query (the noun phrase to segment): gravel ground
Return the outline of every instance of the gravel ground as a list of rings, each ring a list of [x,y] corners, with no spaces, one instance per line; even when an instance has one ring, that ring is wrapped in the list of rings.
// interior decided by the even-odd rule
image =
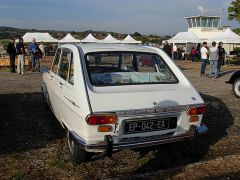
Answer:
[[[68,155],[65,133],[49,110],[44,107],[41,91],[41,73],[28,73],[24,75],[12,74],[5,72],[0,72],[0,111],[1,117],[0,130],[0,179],[96,179],[107,178],[126,179],[130,178],[135,179],[198,179],[202,178],[207,179],[240,179],[240,111],[239,104],[240,100],[234,97],[231,90],[231,85],[225,83],[229,78],[232,71],[240,68],[239,66],[227,66],[223,68],[222,76],[218,79],[199,76],[199,63],[192,64],[191,62],[182,61],[177,63],[187,77],[201,94],[207,105],[207,111],[204,117],[204,123],[209,127],[209,132],[206,136],[200,137],[196,143],[192,145],[188,142],[182,142],[134,150],[123,150],[114,153],[112,158],[102,157],[94,157],[88,162],[77,165],[71,164]]]

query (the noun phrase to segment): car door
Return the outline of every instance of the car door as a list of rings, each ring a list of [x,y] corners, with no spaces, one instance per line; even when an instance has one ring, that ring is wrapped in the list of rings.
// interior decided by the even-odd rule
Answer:
[[[59,120],[60,102],[60,92],[61,94],[60,87],[61,86],[60,83],[58,74],[59,68],[59,63],[61,60],[62,53],[62,49],[60,48],[58,48],[55,55],[54,61],[51,68],[50,75],[50,83],[48,87],[49,87],[48,92],[49,90],[49,95],[53,112],[58,120]]]
[[[61,78],[60,82],[61,86],[61,92],[62,90],[61,97],[61,103],[60,118],[63,123],[69,128],[73,127],[74,122],[79,120],[78,113],[80,109],[79,105],[76,102],[74,90],[74,68],[73,53],[71,49],[67,48],[63,48],[62,51],[62,57],[59,68],[59,72],[58,73]]]

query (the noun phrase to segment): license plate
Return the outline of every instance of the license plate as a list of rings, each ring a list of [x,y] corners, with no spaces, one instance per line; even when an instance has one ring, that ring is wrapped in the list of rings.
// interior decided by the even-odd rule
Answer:
[[[129,121],[125,122],[125,134],[138,133],[153,131],[156,131],[170,129],[175,129],[177,124],[177,118],[175,117],[169,117],[169,118],[144,120],[134,121]]]

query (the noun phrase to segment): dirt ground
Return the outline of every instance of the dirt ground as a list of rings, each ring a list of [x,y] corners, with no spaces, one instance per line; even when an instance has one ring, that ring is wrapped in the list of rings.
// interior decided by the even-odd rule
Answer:
[[[196,143],[192,145],[188,142],[182,142],[134,150],[123,150],[114,153],[112,158],[102,157],[94,157],[88,162],[77,165],[71,163],[68,156],[68,152],[64,130],[59,125],[51,112],[45,108],[41,92],[41,73],[29,72],[23,75],[11,74],[5,70],[0,71],[0,129],[0,179],[100,179],[104,178],[125,179],[216,179],[240,179],[240,111],[239,104],[240,100],[234,97],[231,90],[231,85],[225,83],[229,78],[231,73],[235,70],[240,68],[240,66],[230,65],[223,67],[220,78],[199,77],[199,70],[200,64],[187,61],[176,62],[195,87],[201,94],[207,105],[207,111],[204,117],[204,123],[209,127],[209,132],[206,136],[200,137]],[[49,63],[43,64],[49,66]]]

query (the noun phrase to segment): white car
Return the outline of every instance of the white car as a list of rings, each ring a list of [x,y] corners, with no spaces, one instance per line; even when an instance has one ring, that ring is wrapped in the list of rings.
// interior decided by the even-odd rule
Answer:
[[[129,45],[97,44],[66,44],[58,47],[52,65],[51,69],[43,74],[43,81],[42,88],[45,99],[54,114],[60,123],[66,130],[71,160],[76,163],[84,161],[90,152],[102,152],[106,151],[109,156],[111,156],[112,151],[124,148],[136,148],[174,142],[196,137],[196,136],[207,132],[207,127],[201,123],[204,112],[206,108],[203,100],[196,90],[170,58],[159,48]]]

